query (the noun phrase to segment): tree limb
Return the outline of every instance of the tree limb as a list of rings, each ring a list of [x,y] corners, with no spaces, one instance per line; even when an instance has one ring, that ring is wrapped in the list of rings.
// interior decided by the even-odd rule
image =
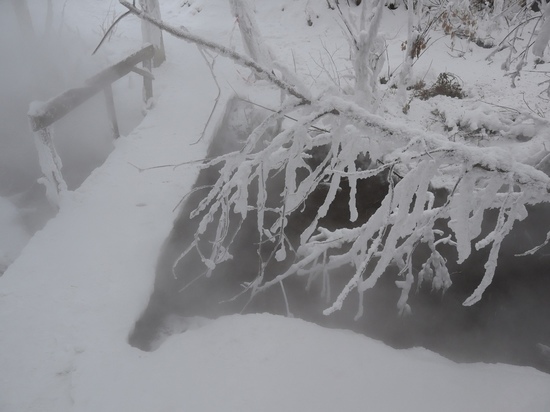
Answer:
[[[198,45],[232,59],[238,64],[251,69],[261,77],[267,80],[299,99],[302,104],[311,104],[311,101],[302,94],[296,90],[294,86],[277,77],[268,69],[259,65],[254,61],[240,54],[235,52],[224,46],[208,40],[184,30],[171,26],[164,22],[153,18],[126,1],[120,0],[120,4],[127,8],[129,12],[169,33],[173,36]]]
[[[119,22],[125,17],[131,13],[129,11],[124,13],[115,20],[107,30],[102,38],[92,53],[92,55],[94,55],[104,42],[108,36],[109,34],[118,23]]]

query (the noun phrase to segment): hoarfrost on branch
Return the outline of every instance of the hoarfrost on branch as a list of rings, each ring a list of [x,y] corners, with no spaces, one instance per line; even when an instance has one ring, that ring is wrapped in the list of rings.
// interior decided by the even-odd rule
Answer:
[[[194,211],[192,216],[202,216],[193,248],[211,224],[215,229],[208,257],[201,255],[209,270],[228,258],[232,237],[228,229],[231,210],[244,220],[251,209],[257,213],[257,243],[260,248],[270,243],[276,260],[286,259],[290,245],[285,235],[290,215],[304,205],[308,197],[322,184],[326,187],[325,196],[310,224],[301,234],[294,260],[285,271],[270,279],[265,277],[263,264],[257,279],[247,286],[252,295],[279,284],[291,276],[315,277],[320,275],[326,297],[330,295],[330,278],[333,273],[348,274],[343,287],[324,313],[329,314],[340,309],[351,292],[359,293],[357,316],[362,316],[364,292],[374,287],[392,266],[399,268],[399,279],[395,285],[402,291],[397,306],[403,314],[410,310],[407,299],[414,283],[431,282],[434,289],[444,290],[451,285],[451,276],[438,246],[445,244],[457,250],[459,264],[472,254],[472,241],[477,249],[488,247],[490,251],[482,281],[463,305],[471,305],[479,301],[494,276],[500,245],[515,223],[526,217],[526,206],[549,201],[550,178],[530,165],[515,162],[504,150],[452,142],[445,136],[413,129],[408,125],[391,122],[375,114],[359,95],[326,93],[314,99],[289,77],[279,78],[269,67],[265,56],[254,50],[249,34],[243,33],[251,59],[220,45],[157,20],[121,0],[131,12],[173,35],[230,58],[282,89],[288,95],[280,108],[255,128],[241,150],[207,161],[204,167],[221,165],[220,178]],[[389,188],[379,207],[366,222],[351,228],[327,229],[320,224],[335,198],[343,178],[348,179],[351,193],[348,204],[351,221],[357,221],[356,192],[358,182],[374,176],[385,176]],[[367,1],[363,7],[355,66],[356,94],[373,94],[371,80],[379,71],[376,60],[368,58],[376,43],[383,2],[374,3],[370,26],[366,31]],[[413,2],[409,1],[408,42],[400,82],[404,84],[412,66],[411,48],[418,35],[414,27]],[[270,178],[283,173],[285,183],[278,204],[267,206]],[[485,211],[498,210],[498,218],[494,226],[479,240]],[[436,179],[447,183],[448,195],[442,204],[434,202],[433,184]],[[292,115],[296,122],[266,139],[265,132],[287,115]],[[233,12],[240,17],[252,12],[240,1],[232,0]],[[310,163],[311,153],[325,153],[318,162]],[[368,167],[357,167],[356,159],[369,158]],[[250,196],[249,187],[257,187],[258,196]],[[420,249],[427,250],[424,254],[415,253]]]

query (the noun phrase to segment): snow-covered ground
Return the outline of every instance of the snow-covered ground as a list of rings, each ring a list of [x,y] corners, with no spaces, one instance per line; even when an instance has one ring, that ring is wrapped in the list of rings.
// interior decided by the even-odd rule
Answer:
[[[126,338],[147,302],[152,287],[156,257],[176,215],[175,208],[198,174],[194,164],[145,170],[139,168],[178,164],[204,158],[209,138],[198,141],[218,92],[210,73],[196,47],[166,36],[167,62],[155,72],[155,104],[136,129],[116,141],[114,150],[103,165],[95,170],[79,188],[62,201],[60,213],[35,235],[0,280],[0,412],[48,411],[317,411],[550,411],[550,376],[530,368],[504,365],[456,364],[424,349],[397,351],[364,336],[347,331],[325,329],[303,321],[265,314],[222,317],[179,335],[172,335],[157,351],[146,353],[129,346]],[[314,83],[320,69],[311,62],[335,50],[340,27],[323,2],[282,1],[256,2],[259,20],[267,40],[286,63],[295,62]],[[226,0],[161,1],[163,17],[169,22],[240,49],[240,38]],[[509,80],[479,58],[474,69],[460,72],[465,84],[482,89],[486,100],[497,99]],[[252,81],[246,71],[218,57],[216,67],[223,95],[206,134],[210,136],[233,89],[247,93],[242,81]],[[97,1],[66,5],[64,19],[78,25],[84,36],[92,36],[96,21],[106,13],[110,2]],[[118,34],[105,47],[105,54],[115,60],[140,46],[139,22],[130,16],[121,23]],[[441,59],[416,72],[427,76],[450,64],[459,73],[459,62],[441,52]],[[384,26],[397,40],[404,17],[398,10],[392,27]],[[416,124],[428,125],[429,108],[418,104]],[[486,70],[484,84],[478,71]],[[307,25],[308,12],[314,25]],[[59,12],[63,2],[54,2]],[[524,90],[534,95],[533,87]]]

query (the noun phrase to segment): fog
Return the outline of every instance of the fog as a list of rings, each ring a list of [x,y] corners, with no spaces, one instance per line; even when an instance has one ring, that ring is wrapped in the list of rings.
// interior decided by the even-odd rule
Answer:
[[[27,239],[54,215],[55,211],[46,200],[44,187],[36,181],[41,175],[37,154],[27,116],[30,103],[34,101],[46,101],[69,88],[82,85],[84,80],[113,63],[102,50],[92,57],[91,53],[96,45],[84,40],[77,27],[71,26],[63,17],[68,8],[81,6],[70,2],[53,1],[49,18],[46,2],[30,1],[28,5],[33,28],[21,26],[11,2],[0,2],[0,74],[0,195],[3,199],[0,203],[0,271],[12,261],[24,244],[21,239]],[[54,142],[63,164],[62,172],[70,190],[77,188],[98,165],[102,164],[113,148],[113,137],[104,102],[104,98],[100,93],[53,125]],[[142,119],[140,82],[136,75],[130,75],[113,84],[115,102],[121,134],[127,133]],[[97,42],[102,37],[98,21]]]

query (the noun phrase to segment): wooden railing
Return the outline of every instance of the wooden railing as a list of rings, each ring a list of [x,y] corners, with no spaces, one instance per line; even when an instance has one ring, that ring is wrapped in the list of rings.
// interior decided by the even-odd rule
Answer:
[[[28,114],[31,128],[35,136],[35,143],[38,149],[40,165],[44,176],[40,181],[46,185],[48,201],[58,207],[60,199],[67,188],[61,173],[61,162],[53,144],[51,126],[55,122],[63,117],[95,95],[101,92],[105,94],[107,112],[112,125],[114,137],[119,137],[119,131],[111,84],[131,72],[135,72],[143,77],[144,99],[147,104],[153,95],[153,87],[152,82],[154,78],[151,72],[151,60],[154,55],[154,47],[150,44],[124,59],[86,80],[84,86],[70,89],[44,103],[32,103]],[[143,62],[143,69],[135,66]]]

